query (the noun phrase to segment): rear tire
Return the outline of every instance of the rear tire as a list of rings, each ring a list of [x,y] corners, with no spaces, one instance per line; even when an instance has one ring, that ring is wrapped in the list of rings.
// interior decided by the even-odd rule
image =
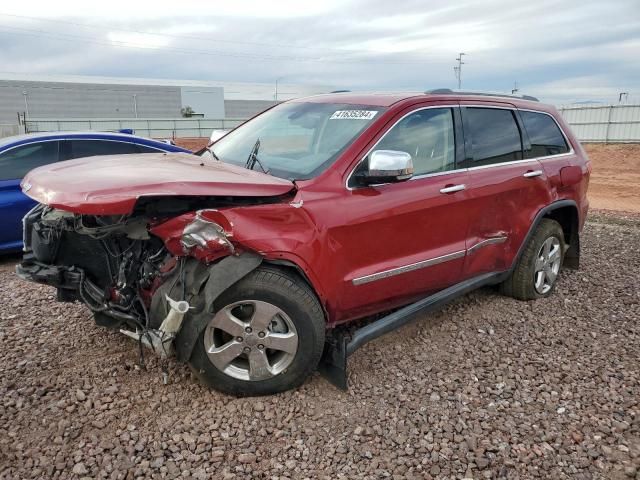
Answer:
[[[543,218],[534,233],[527,243],[522,254],[509,278],[501,284],[501,292],[506,295],[521,300],[531,300],[549,296],[554,291],[566,248],[563,231],[559,223],[551,219]]]
[[[228,394],[239,396],[253,396],[277,393],[297,387],[316,369],[323,351],[325,332],[325,321],[322,309],[313,291],[303,280],[295,275],[273,267],[263,266],[250,273],[223,293],[215,302],[211,319],[198,338],[189,363],[196,376],[207,386]]]

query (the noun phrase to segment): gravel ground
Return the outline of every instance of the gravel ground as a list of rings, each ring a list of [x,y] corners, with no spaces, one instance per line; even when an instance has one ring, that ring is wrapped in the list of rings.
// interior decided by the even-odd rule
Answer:
[[[163,385],[159,360],[147,356],[146,371],[139,368],[136,344],[121,335],[94,326],[85,307],[57,303],[52,289],[23,283],[13,273],[11,259],[0,265],[0,355],[0,478],[175,478],[550,478],[640,478],[640,313],[638,284],[640,267],[640,217],[595,215],[583,234],[583,270],[564,272],[557,292],[550,298],[533,302],[517,302],[486,288],[457,301],[442,311],[367,345],[350,359],[350,391],[338,391],[317,375],[298,390],[270,397],[237,399],[207,390],[193,381],[187,367],[169,361],[169,384]]]

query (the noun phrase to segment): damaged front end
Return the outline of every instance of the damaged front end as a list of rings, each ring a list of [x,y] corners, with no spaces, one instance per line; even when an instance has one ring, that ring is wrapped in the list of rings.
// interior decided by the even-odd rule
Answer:
[[[231,225],[218,210],[203,210],[185,213],[167,220],[143,214],[112,216],[83,215],[39,205],[24,217],[24,257],[16,272],[21,278],[56,287],[58,301],[81,301],[91,310],[98,325],[119,329],[165,358],[177,352],[179,360],[187,361],[197,337],[209,318],[217,295],[262,263],[262,256],[234,245]]]

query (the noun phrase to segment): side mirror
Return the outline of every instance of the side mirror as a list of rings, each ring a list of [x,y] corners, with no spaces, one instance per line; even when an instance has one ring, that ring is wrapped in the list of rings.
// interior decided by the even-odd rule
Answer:
[[[363,180],[368,184],[396,182],[407,180],[412,177],[414,171],[411,154],[402,151],[386,150],[377,150],[370,153],[368,169],[365,174]]]

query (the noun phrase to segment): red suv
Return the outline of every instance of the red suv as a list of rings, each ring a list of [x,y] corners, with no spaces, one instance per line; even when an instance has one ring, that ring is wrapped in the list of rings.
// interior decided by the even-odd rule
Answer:
[[[188,362],[203,382],[221,391],[241,395],[267,394],[295,387],[318,367],[337,385],[346,386],[346,358],[364,343],[453,298],[484,285],[499,285],[503,293],[527,301],[552,293],[561,265],[577,268],[580,250],[579,237],[589,205],[586,196],[590,165],[582,148],[556,110],[529,97],[512,97],[438,90],[419,94],[329,94],[286,102],[258,115],[208,147],[201,155],[154,154],[105,157],[98,162],[81,159],[45,166],[29,172],[22,184],[24,193],[41,203],[24,218],[25,257],[16,270],[22,278],[57,287],[58,301],[82,301],[93,313],[97,324],[116,328],[164,356],[175,353],[180,361]],[[358,330],[335,327],[363,317],[374,318]]]

